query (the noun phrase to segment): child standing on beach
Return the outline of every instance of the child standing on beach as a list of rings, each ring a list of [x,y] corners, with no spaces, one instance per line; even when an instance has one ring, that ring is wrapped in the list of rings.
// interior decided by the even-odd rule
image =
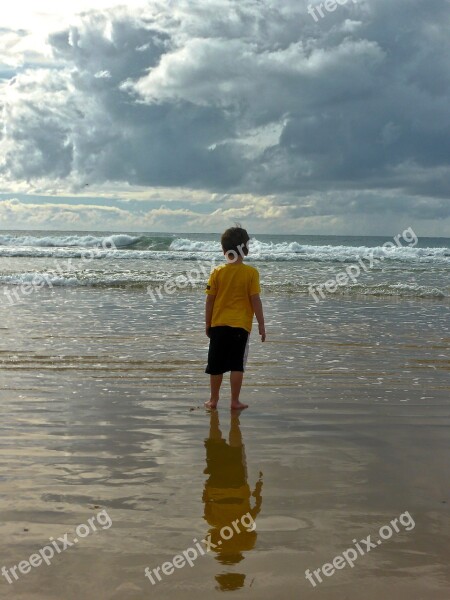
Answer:
[[[257,319],[262,343],[266,338],[263,309],[260,297],[259,273],[256,268],[243,264],[244,257],[248,255],[249,235],[245,229],[237,226],[225,231],[221,238],[222,250],[228,262],[218,267],[211,273],[206,289],[207,296],[205,314],[206,334],[210,339],[208,362],[205,372],[210,375],[211,397],[204,405],[210,409],[215,409],[219,400],[219,394],[224,372],[230,371],[231,401],[231,409],[244,409],[249,406],[240,402],[239,398],[248,351],[249,336],[254,314]]]

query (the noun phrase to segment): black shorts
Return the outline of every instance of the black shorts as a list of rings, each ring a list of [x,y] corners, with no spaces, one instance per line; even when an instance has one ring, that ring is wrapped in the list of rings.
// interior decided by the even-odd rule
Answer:
[[[208,356],[208,363],[205,372],[212,375],[222,374],[229,371],[244,371],[247,357],[249,334],[245,329],[241,328],[225,326],[210,327],[210,342]]]

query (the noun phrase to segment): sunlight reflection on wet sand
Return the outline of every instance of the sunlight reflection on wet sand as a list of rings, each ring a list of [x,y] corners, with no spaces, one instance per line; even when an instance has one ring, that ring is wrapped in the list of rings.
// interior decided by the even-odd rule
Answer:
[[[243,396],[251,406],[238,420],[230,418],[226,387],[217,417],[201,409],[209,385],[203,371],[208,340],[202,336],[202,295],[190,293],[149,308],[142,293],[127,293],[128,309],[116,302],[118,291],[59,290],[39,296],[39,302],[14,307],[5,315],[0,350],[1,388],[2,557],[4,566],[16,565],[55,537],[88,520],[97,506],[108,509],[114,526],[88,538],[76,548],[57,557],[51,567],[41,566],[10,586],[3,580],[2,596],[16,600],[99,598],[136,599],[197,597],[199,593],[219,594],[221,589],[240,589],[250,598],[338,598],[446,598],[448,584],[449,428],[449,341],[447,308],[440,302],[333,301],[317,307],[305,298],[267,296],[268,341],[262,345],[253,334]],[[165,578],[153,588],[144,575],[144,567],[157,567],[217,528],[240,510],[254,510],[257,528],[253,535],[236,536],[221,553],[213,553]],[[353,538],[363,538],[407,509],[414,517],[417,529],[397,536],[360,561],[354,569],[341,570],[314,590],[305,579],[304,570],[317,568],[350,546]],[[210,439],[218,440],[219,447],[207,446]]]

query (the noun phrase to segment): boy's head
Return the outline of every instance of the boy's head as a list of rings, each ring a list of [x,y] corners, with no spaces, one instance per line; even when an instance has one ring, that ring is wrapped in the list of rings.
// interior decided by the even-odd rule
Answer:
[[[230,261],[236,261],[241,256],[243,257],[248,255],[249,250],[247,245],[250,239],[247,231],[238,225],[228,229],[222,234],[221,241],[222,248],[225,255]]]

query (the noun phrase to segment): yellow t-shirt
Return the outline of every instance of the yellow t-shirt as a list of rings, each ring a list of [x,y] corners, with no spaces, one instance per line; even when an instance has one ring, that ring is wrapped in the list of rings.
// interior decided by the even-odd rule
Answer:
[[[243,263],[227,263],[215,268],[211,274],[206,289],[206,294],[215,296],[211,327],[222,326],[239,327],[251,332],[254,312],[252,306],[250,296],[260,293],[259,274],[257,269]]]

